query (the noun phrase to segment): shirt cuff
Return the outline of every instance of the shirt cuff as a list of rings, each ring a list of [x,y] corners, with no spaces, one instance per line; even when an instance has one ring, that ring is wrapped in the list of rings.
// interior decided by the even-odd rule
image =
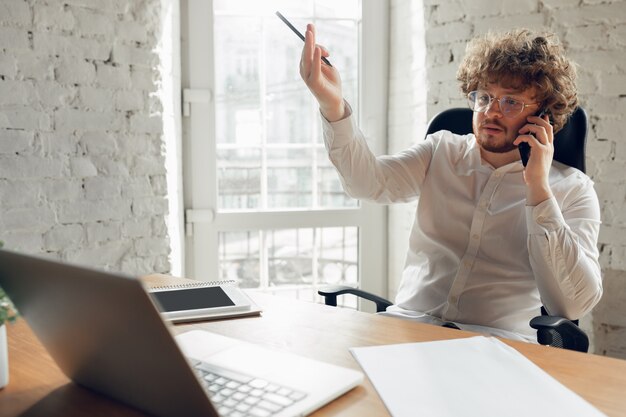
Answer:
[[[345,102],[347,116],[338,121],[330,122],[326,119],[320,111],[320,113],[324,138],[326,144],[327,150],[333,147],[340,147],[349,144],[353,139],[357,130],[354,118],[352,116],[352,110],[349,103]]]
[[[528,233],[531,234],[546,234],[567,226],[562,213],[555,198],[553,197],[542,202],[536,206],[526,206],[526,217]]]

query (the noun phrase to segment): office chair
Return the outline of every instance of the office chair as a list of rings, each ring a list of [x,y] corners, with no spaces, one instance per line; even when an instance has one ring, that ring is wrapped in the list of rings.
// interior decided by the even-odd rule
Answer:
[[[578,327],[578,320],[569,320],[562,317],[549,316],[545,308],[541,307],[541,316],[534,317],[529,323],[531,327],[537,330],[537,340],[540,344],[584,352],[588,352],[589,339],[583,330]],[[554,159],[560,162],[585,172],[585,149],[588,126],[586,113],[582,107],[578,107],[561,130],[555,134],[554,147]],[[438,114],[429,122],[426,135],[442,130],[448,130],[454,133],[462,135],[472,133],[472,121],[473,111],[468,108],[451,108]],[[375,303],[377,312],[385,311],[393,303],[381,297],[353,287],[339,285],[327,287],[317,292],[325,297],[325,305],[337,306],[337,295],[352,294]]]

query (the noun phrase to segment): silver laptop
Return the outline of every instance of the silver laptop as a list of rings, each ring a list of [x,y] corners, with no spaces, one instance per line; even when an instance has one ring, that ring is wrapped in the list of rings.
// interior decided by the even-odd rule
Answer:
[[[361,383],[364,375],[357,371],[270,349],[205,331],[195,330],[181,334],[175,339],[150,298],[137,278],[75,266],[0,249],[0,285],[7,293],[62,371],[78,384],[156,416],[293,416],[306,415]]]

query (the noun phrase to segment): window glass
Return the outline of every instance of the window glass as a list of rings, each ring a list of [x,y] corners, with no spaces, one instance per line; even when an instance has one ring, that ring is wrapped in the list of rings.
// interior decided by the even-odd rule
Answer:
[[[245,232],[223,232],[218,234],[219,254],[219,267],[220,280],[233,280],[242,288],[258,288],[260,285],[260,259],[259,231],[247,231]]]
[[[241,149],[237,148],[223,148],[217,151],[217,165],[218,185],[220,192],[218,197],[220,207],[231,209],[244,209],[251,210],[259,207],[261,194],[260,186],[261,182],[260,177],[261,173],[260,158],[261,152],[259,148],[245,148]]]
[[[314,100],[300,78],[298,68],[303,42],[273,13],[278,9],[304,34],[307,22],[314,22],[318,29],[318,43],[325,44],[331,52],[330,61],[341,70],[344,95],[352,103],[354,112],[358,114],[358,82],[360,1],[356,0],[337,2],[315,0],[296,2],[290,1],[226,0],[214,1],[215,37],[215,100],[219,211],[356,207],[358,203],[344,195],[337,177],[333,174],[324,151],[319,111]]]
[[[319,109],[314,99],[301,80],[298,67],[303,43],[275,14],[278,9],[303,34],[309,21],[318,27],[318,43],[326,46],[331,53],[329,61],[341,71],[344,95],[358,118],[360,0],[336,2],[317,0],[298,1],[286,0],[214,0],[214,89],[218,201],[218,213],[236,213],[241,216],[267,211],[356,208],[359,203],[345,194],[324,147]],[[266,229],[237,232],[218,232],[219,279],[236,281],[239,287],[320,302],[316,288],[329,284],[358,285],[358,227],[335,227],[281,228],[275,224]],[[356,297],[339,297],[338,304],[356,308]]]
[[[319,299],[316,293],[318,287],[330,284],[358,285],[358,229],[354,227],[331,227],[327,228],[308,228],[219,233],[219,249],[220,280],[234,280],[241,288],[262,290],[281,295],[296,295],[300,298],[315,300]],[[261,259],[267,259],[267,274],[261,274]],[[356,307],[356,301],[347,297],[343,305]]]

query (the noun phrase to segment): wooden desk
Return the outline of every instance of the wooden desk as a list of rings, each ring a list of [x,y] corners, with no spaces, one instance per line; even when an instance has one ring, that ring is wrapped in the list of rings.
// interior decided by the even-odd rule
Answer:
[[[404,320],[292,300],[261,294],[252,294],[254,298],[264,310],[262,316],[174,326],[176,332],[183,332],[195,327],[348,367],[360,369],[348,351],[348,347],[448,339],[471,336],[473,333],[410,322]],[[10,384],[0,392],[0,416],[61,416],[65,417],[80,416],[144,416],[139,412],[72,384],[59,370],[23,319],[8,327],[10,371]],[[610,416],[626,416],[626,361],[518,342],[507,342],[558,380]],[[388,413],[368,379],[363,384],[316,412],[313,416],[384,416]]]

